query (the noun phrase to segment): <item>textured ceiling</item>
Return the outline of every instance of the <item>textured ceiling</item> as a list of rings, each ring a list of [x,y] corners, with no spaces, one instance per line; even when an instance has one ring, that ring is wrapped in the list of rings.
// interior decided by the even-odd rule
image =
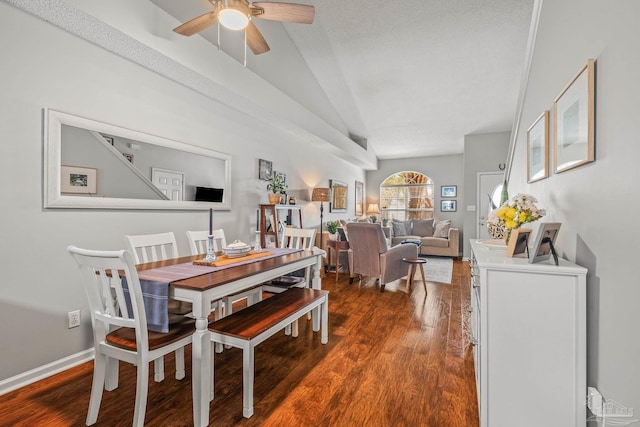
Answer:
[[[378,0],[302,0],[297,3],[314,4],[317,17],[312,25],[284,24],[285,28],[331,103],[352,134],[366,139],[380,159],[462,153],[465,134],[511,131],[525,56],[533,0],[406,0],[400,1]],[[180,20],[202,13],[202,0],[187,0],[179,2],[151,0]],[[270,43],[273,50],[279,47]]]

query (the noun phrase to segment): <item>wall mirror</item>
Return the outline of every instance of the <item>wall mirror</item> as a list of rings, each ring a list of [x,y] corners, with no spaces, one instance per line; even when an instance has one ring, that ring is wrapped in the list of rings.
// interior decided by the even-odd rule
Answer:
[[[343,182],[334,180],[330,180],[331,193],[330,212],[347,212],[347,184]]]
[[[219,152],[61,112],[44,109],[45,130],[44,135],[44,208],[148,209],[181,210],[230,209],[231,179],[231,156]],[[203,199],[202,194],[209,195]]]

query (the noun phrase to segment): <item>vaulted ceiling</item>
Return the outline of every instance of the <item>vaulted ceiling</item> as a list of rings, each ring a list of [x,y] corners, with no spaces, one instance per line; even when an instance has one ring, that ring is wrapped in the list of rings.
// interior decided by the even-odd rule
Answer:
[[[377,0],[302,0],[297,3],[314,4],[316,16],[313,25],[276,23],[283,26],[348,131],[355,139],[364,138],[380,159],[462,153],[465,135],[470,134],[510,131],[514,117],[525,58],[533,0],[405,0],[399,1]],[[206,12],[206,0],[151,0],[181,22]],[[264,32],[268,42],[268,26],[274,22],[255,20],[256,25]],[[271,42],[271,50],[277,50],[278,46]]]

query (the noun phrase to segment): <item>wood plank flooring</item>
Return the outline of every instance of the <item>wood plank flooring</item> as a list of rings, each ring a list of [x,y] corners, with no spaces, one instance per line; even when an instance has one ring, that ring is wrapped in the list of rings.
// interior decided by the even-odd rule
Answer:
[[[319,334],[311,332],[311,322],[303,318],[300,322],[300,336],[294,340],[280,332],[256,348],[255,413],[251,419],[242,418],[242,362],[240,349],[231,349],[215,356],[215,398],[210,407],[211,425],[220,426],[417,426],[478,426],[478,419],[472,353],[470,344],[469,291],[470,281],[467,263],[455,260],[452,284],[428,283],[428,294],[425,299],[422,283],[416,282],[411,293],[407,293],[405,280],[388,284],[383,294],[371,279],[350,285],[345,274],[336,283],[332,274],[323,279],[323,288],[329,290],[329,343],[321,346]],[[93,366],[90,362],[0,397],[0,426],[83,426],[87,411]],[[172,355],[165,360],[165,381],[161,383],[150,382],[146,421],[148,426],[191,426],[192,422],[190,347],[186,349],[187,377],[179,382],[173,376],[175,367]],[[104,393],[97,426],[131,426],[135,393],[135,367],[121,363],[120,385],[117,390]]]

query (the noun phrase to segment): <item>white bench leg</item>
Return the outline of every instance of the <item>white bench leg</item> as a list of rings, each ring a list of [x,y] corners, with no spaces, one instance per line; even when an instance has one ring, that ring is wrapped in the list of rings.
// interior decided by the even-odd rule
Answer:
[[[105,355],[106,359],[106,369],[105,390],[110,391],[114,390],[118,387],[119,375],[119,360],[115,358],[107,357]]]
[[[181,347],[175,351],[175,356],[176,370],[175,377],[177,380],[181,380],[185,378],[185,368],[184,351],[184,347]]]
[[[253,401],[254,370],[254,347],[251,343],[247,343],[243,349],[243,415],[245,418],[249,418],[254,414]]]
[[[154,360],[154,378],[155,382],[162,382],[164,379],[164,357],[162,356]]]

